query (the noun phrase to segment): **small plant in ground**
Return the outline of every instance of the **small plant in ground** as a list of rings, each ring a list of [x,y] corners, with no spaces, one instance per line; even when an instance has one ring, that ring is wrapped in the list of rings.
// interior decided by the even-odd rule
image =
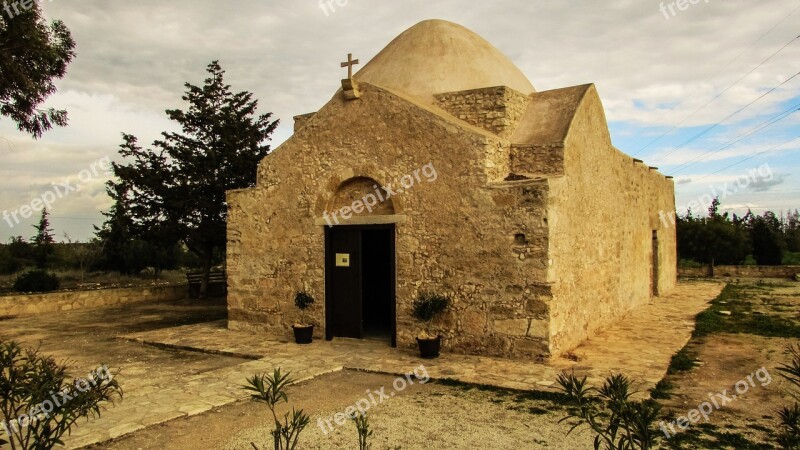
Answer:
[[[793,407],[783,407],[779,412],[779,417],[781,421],[780,432],[777,437],[777,443],[784,449],[791,449],[793,450],[800,449],[800,405],[796,401]]]
[[[596,434],[593,448],[611,450],[652,449],[658,438],[658,430],[655,424],[660,410],[660,405],[653,400],[631,401],[630,380],[622,375],[613,375],[607,378],[601,388],[588,387],[586,377],[579,379],[573,374],[561,373],[557,380],[561,388],[570,399],[574,408],[560,422],[572,419],[580,420],[569,430],[568,434],[582,424],[588,425]]]
[[[122,397],[122,390],[106,366],[94,371],[86,378],[68,381],[66,365],[58,364],[52,357],[42,356],[37,348],[24,350],[16,342],[0,342],[0,413],[3,419],[2,429],[7,435],[0,439],[0,448],[7,444],[13,450],[48,450],[63,444],[62,437],[70,432],[81,418],[100,417],[102,404],[113,401],[114,396]]]
[[[425,330],[419,335],[420,339],[432,339],[437,337],[432,335],[430,329],[430,325],[433,319],[445,311],[450,306],[451,300],[449,297],[429,292],[422,292],[413,304],[412,314],[414,318],[425,324]]]
[[[255,375],[247,380],[249,384],[242,387],[252,393],[251,398],[256,401],[266,403],[272,415],[274,422],[274,428],[271,433],[273,440],[273,450],[293,450],[297,448],[297,443],[300,435],[310,422],[310,417],[301,410],[292,409],[291,413],[287,412],[284,416],[282,423],[278,418],[275,407],[279,404],[288,402],[288,397],[285,390],[293,381],[290,377],[290,373],[281,374],[280,368],[276,368],[271,376],[267,374]],[[255,444],[251,443],[254,449],[259,450]]]
[[[777,438],[777,442],[785,449],[800,449],[800,404],[795,400],[794,407],[783,407],[779,412],[779,417],[781,421],[780,428],[780,432]],[[781,376],[791,383],[795,389],[791,394],[795,399],[800,401],[800,344],[793,344],[788,347],[787,352],[791,358],[789,364],[783,364],[777,369]]]
[[[315,300],[313,296],[305,292],[298,292],[295,297],[295,306],[301,311],[301,315],[300,322],[296,325],[301,326],[311,326],[305,320],[305,314],[306,310],[310,308],[314,304]]]
[[[355,423],[358,434],[359,450],[368,450],[372,447],[368,442],[369,438],[372,436],[373,432],[369,427],[369,422],[366,414],[364,412],[363,414],[359,414],[351,418]]]

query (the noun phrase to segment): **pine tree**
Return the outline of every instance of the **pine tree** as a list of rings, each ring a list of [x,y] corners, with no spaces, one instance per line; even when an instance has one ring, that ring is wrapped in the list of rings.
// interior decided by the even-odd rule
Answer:
[[[49,218],[49,213],[46,208],[43,209],[39,224],[34,226],[38,233],[32,239],[32,243],[34,247],[34,257],[37,268],[41,270],[47,269],[54,251],[54,245],[55,241],[53,235],[53,231],[50,227]]]
[[[121,201],[114,193],[118,184],[123,183],[130,187],[125,200],[127,209],[133,219],[135,234],[149,242],[169,243],[173,239],[180,240],[201,260],[204,275],[200,296],[206,296],[208,278],[215,255],[224,254],[226,243],[226,228],[227,214],[226,191],[255,186],[257,163],[269,153],[270,147],[266,143],[278,125],[278,121],[271,121],[271,113],[256,116],[257,102],[249,92],[232,93],[229,85],[224,84],[224,72],[216,60],[206,68],[210,76],[201,87],[186,83],[186,91],[182,99],[190,104],[188,110],[168,110],[168,117],[179,124],[182,129],[180,133],[162,133],[163,139],[153,142],[153,149],[144,149],[139,146],[136,137],[124,133],[120,152],[121,156],[134,160],[128,164],[114,164],[114,171],[120,182],[111,184],[109,191],[116,200]]]

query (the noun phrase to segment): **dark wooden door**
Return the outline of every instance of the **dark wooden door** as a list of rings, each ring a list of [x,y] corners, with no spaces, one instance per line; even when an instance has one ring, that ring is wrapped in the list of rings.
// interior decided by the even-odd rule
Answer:
[[[326,228],[327,239],[326,264],[328,271],[326,278],[326,338],[331,339],[335,336],[361,339],[363,335],[362,280],[362,272],[361,229],[347,227]]]

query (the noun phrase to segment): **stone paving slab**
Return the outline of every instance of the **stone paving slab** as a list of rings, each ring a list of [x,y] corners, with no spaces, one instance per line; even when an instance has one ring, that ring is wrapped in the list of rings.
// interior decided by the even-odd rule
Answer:
[[[180,417],[195,415],[246,398],[247,394],[241,388],[246,378],[256,373],[271,372],[275,366],[292,372],[294,378],[304,380],[347,368],[399,375],[409,373],[422,364],[433,379],[449,378],[465,382],[522,390],[555,390],[555,379],[561,370],[573,370],[596,384],[611,373],[623,372],[636,382],[635,387],[643,397],[665,374],[672,355],[687,343],[694,328],[694,319],[722,289],[723,283],[707,282],[682,282],[674,292],[633,311],[616,324],[598,333],[571,352],[573,358],[557,358],[547,364],[474,356],[447,354],[436,360],[422,360],[410,349],[393,349],[383,342],[339,339],[329,342],[316,340],[312,345],[300,346],[293,343],[262,340],[258,335],[228,330],[221,321],[128,334],[119,338],[137,343],[241,357],[255,360],[183,378],[167,385],[145,386],[126,394],[125,400],[108,409],[101,419],[82,425],[67,442],[73,448],[100,442]]]

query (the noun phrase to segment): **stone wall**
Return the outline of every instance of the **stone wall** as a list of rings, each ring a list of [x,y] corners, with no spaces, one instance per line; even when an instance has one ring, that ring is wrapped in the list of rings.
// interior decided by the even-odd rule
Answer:
[[[550,285],[546,284],[548,240],[545,200],[549,197],[546,180],[502,183],[487,168],[490,156],[502,147],[502,140],[480,130],[459,126],[436,110],[362,82],[360,100],[346,102],[338,94],[299,131],[260,163],[257,188],[230,192],[228,229],[229,327],[258,331],[271,338],[289,339],[292,325],[300,315],[291,301],[298,290],[308,290],[318,300],[310,314],[317,337],[325,336],[324,227],[319,221],[337,194],[353,178],[373,179],[385,186],[431,162],[439,175],[434,182],[423,182],[392,199],[394,214],[405,219],[396,223],[397,333],[398,345],[412,347],[421,328],[411,317],[412,301],[424,289],[452,296],[454,308],[433,327],[444,336],[445,351],[485,355],[536,358],[547,354],[546,321]]]
[[[437,105],[457,118],[473,125],[491,132],[505,139],[509,138],[514,132],[530,101],[530,97],[505,86],[495,87],[440,94],[436,95]]]
[[[672,181],[612,147],[602,105],[595,88],[591,87],[586,93],[572,122],[564,147],[564,176],[550,178],[550,205],[547,217],[551,231],[550,243],[549,279],[553,284],[553,298],[550,304],[550,350],[555,355],[570,350],[598,330],[617,320],[630,310],[651,300],[653,252],[652,239],[653,230],[657,232],[659,243],[659,267],[658,282],[661,293],[666,293],[674,287],[676,280],[675,229],[659,221],[659,211],[672,211],[674,207],[674,194]]]
[[[0,297],[0,316],[8,316],[31,315],[85,309],[107,307],[143,302],[153,302],[179,300],[188,297],[188,285],[174,285],[168,286],[113,289],[61,292],[43,294],[36,294],[5,296]]]
[[[511,147],[510,160],[510,172],[518,175],[533,176],[564,175],[564,149],[563,144],[552,144],[550,145],[514,145]]]
[[[800,266],[714,266],[714,277],[768,278],[793,278],[800,273]],[[703,278],[711,276],[711,270],[709,266],[697,268],[678,268],[678,277],[695,278]]]

